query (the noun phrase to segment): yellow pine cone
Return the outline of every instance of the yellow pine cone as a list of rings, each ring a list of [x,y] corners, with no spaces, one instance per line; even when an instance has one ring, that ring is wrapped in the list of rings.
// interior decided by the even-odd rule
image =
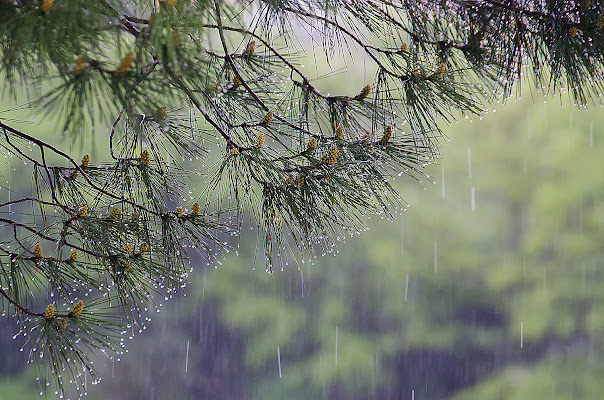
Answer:
[[[83,72],[85,68],[84,64],[84,60],[83,56],[79,55],[76,60],[74,64],[73,70],[75,75],[79,75]]]
[[[273,118],[273,114],[270,110],[265,116],[262,123],[264,125],[268,125],[272,120]]]
[[[58,324],[58,329],[60,330],[64,330],[67,326],[66,322],[64,320],[60,320]]]
[[[386,146],[390,139],[392,134],[392,128],[391,126],[387,126],[384,131],[383,138],[382,136],[381,142],[380,140],[381,145]]]
[[[76,180],[78,176],[79,175],[77,171],[73,170],[75,171],[72,171],[69,177],[70,180]]]
[[[233,84],[232,89],[236,90],[241,84],[242,83],[240,78],[237,76],[236,75],[233,79]]]
[[[239,151],[240,150],[236,147],[232,147],[230,150],[231,154],[235,156],[236,155],[238,155]]]
[[[146,167],[148,167],[150,163],[150,158],[149,154],[147,150],[143,150],[141,153],[141,164]]]
[[[52,319],[54,316],[55,310],[53,305],[51,304],[50,304],[46,307],[45,314],[45,318],[48,320]]]
[[[435,79],[436,78],[440,78],[443,75],[445,71],[445,67],[444,64],[440,64],[437,68],[434,74]]]
[[[77,215],[78,217],[82,217],[87,214],[88,207],[86,203],[81,203],[83,204],[79,207]]]
[[[604,29],[604,14],[602,14],[598,17],[597,21],[596,30],[599,31],[603,29]]]
[[[183,214],[183,208],[181,207],[177,207],[175,212],[178,217],[181,217]]]
[[[80,300],[79,301],[75,303],[71,312],[70,315],[74,317],[79,317],[81,314],[83,310],[83,302],[84,301]]]
[[[126,244],[124,248],[124,252],[127,254],[131,254],[133,251],[133,245],[131,244]]]
[[[256,44],[255,40],[249,41],[243,53],[245,55],[253,55],[255,51],[255,44]]]
[[[329,149],[329,151],[322,156],[322,162],[330,166],[334,165],[336,161],[338,153],[338,148],[334,146]]]
[[[81,161],[81,166],[83,167],[87,167],[89,164],[90,159],[89,155],[84,155]]]
[[[129,271],[131,268],[131,267],[130,263],[125,263],[123,267],[125,271]]]
[[[401,47],[400,48],[401,52],[406,52],[408,47],[406,43],[402,43]]]
[[[72,251],[69,258],[70,258],[71,261],[76,261],[78,257],[78,255],[77,251]]]
[[[368,144],[371,137],[370,133],[368,132],[366,132],[361,139],[361,143],[366,145],[367,144]]]
[[[568,34],[570,38],[575,38],[578,32],[578,28],[574,26],[570,27],[572,28],[569,28]]]
[[[179,33],[177,29],[175,28],[174,27],[171,31],[171,35],[173,43],[175,47],[180,47],[181,43],[181,38]]]
[[[176,2],[176,0],[167,0],[166,3],[167,8],[170,9],[174,7]]]
[[[54,2],[54,0],[43,0],[41,6],[41,10],[44,12],[48,12],[51,7],[53,6]]]
[[[148,250],[148,244],[146,243],[142,243],[139,247],[140,255],[143,256]]]
[[[116,207],[114,207],[111,212],[110,215],[110,217],[114,222],[122,218],[122,212],[120,208]]]
[[[343,131],[342,127],[339,127],[339,126],[335,129],[335,133],[334,134],[336,138],[341,138],[343,135]]]
[[[42,258],[43,256],[43,252],[42,247],[38,244],[37,243],[34,247],[33,253],[35,257]]]
[[[199,215],[200,210],[200,206],[199,203],[196,202],[192,207],[191,211],[191,215]]]
[[[262,147],[263,147],[265,141],[265,137],[263,134],[259,134],[261,135],[258,135],[256,145],[255,143],[255,148],[258,149]]]
[[[364,100],[369,95],[371,88],[371,86],[369,85],[365,85],[367,86],[364,86],[360,93],[355,96],[354,100]]]
[[[297,188],[301,188],[304,184],[305,178],[303,174],[298,174],[295,179],[295,185]]]
[[[115,70],[115,74],[118,75],[125,75],[128,70],[134,61],[134,56],[132,52],[128,52],[122,59],[119,65]]]
[[[311,152],[317,147],[317,143],[315,139],[313,137],[308,143],[307,147],[307,151],[310,152]]]
[[[162,106],[164,107],[157,108],[154,113],[155,120],[158,121],[164,121],[167,115],[167,108],[166,106]]]

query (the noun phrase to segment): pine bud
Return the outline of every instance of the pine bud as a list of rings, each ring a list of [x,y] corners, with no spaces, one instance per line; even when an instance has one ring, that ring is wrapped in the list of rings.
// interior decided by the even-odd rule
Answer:
[[[255,143],[255,148],[258,149],[262,147],[263,147],[265,141],[265,137],[263,134],[259,134],[261,135],[258,135],[256,145]]]
[[[273,118],[273,114],[270,110],[265,116],[262,123],[264,125],[268,125],[272,120]]]
[[[240,150],[236,147],[232,147],[230,150],[231,154],[235,156],[236,155],[238,155],[239,151]]]
[[[199,215],[200,210],[200,206],[199,203],[196,202],[192,207],[191,211],[191,215]]]
[[[87,167],[89,164],[90,159],[89,155],[84,155],[82,159],[81,164],[82,167]]]
[[[381,145],[386,146],[388,143],[391,137],[392,132],[392,128],[391,126],[387,126],[384,131],[383,138],[382,136],[381,142],[380,140]]]
[[[597,20],[596,30],[599,31],[603,29],[604,29],[604,14],[600,14]]]
[[[241,79],[237,76],[236,75],[233,79],[233,84],[232,89],[235,90],[242,84]]]
[[[154,111],[154,117],[156,121],[164,121],[167,115],[167,107],[165,106],[158,108]]]
[[[48,12],[51,7],[53,6],[54,2],[54,0],[43,0],[41,6],[41,10],[44,12]]]
[[[298,174],[295,179],[295,185],[297,188],[301,188],[304,184],[305,178],[303,174]]]
[[[181,217],[183,214],[183,208],[181,207],[177,207],[175,212],[178,217]]]
[[[407,45],[406,43],[402,43],[401,48],[400,46],[400,51],[402,52],[406,52],[407,50]]]
[[[363,89],[353,98],[356,100],[364,100],[369,95],[371,88],[370,84],[363,87]]]
[[[170,9],[174,7],[176,2],[176,0],[167,0],[166,3],[167,8]]]
[[[411,72],[412,76],[417,76],[419,73],[419,69],[416,67],[414,67]]]
[[[128,70],[134,61],[134,56],[132,52],[128,52],[122,59],[119,65],[115,70],[115,74],[118,75],[125,75]]]
[[[125,271],[129,271],[131,268],[131,267],[130,263],[125,263],[123,267]]]
[[[141,256],[143,256],[148,250],[148,244],[146,243],[142,243],[139,247],[139,251]]]
[[[366,145],[368,144],[371,137],[370,133],[369,132],[365,132],[365,133],[361,139],[361,143]]]
[[[148,23],[151,26],[155,25],[154,24],[156,19],[156,15],[157,14],[153,13],[149,16]]]
[[[76,180],[79,174],[77,174],[79,173],[75,170],[70,173],[69,178],[71,180]]]
[[[60,320],[58,324],[58,328],[60,331],[64,330],[67,326],[66,322],[64,320]]]
[[[42,258],[43,256],[43,252],[42,247],[38,244],[37,243],[34,247],[33,253],[35,257]]]
[[[180,47],[181,43],[181,38],[179,33],[177,29],[173,28],[171,31],[171,35],[173,43],[175,47]]]
[[[70,257],[69,257],[71,261],[76,261],[78,257],[78,255],[77,250],[76,252],[75,250],[71,252]]]
[[[148,167],[150,163],[150,157],[148,152],[146,149],[141,152],[141,164],[146,167]]]
[[[110,215],[110,217],[114,222],[122,218],[122,212],[120,208],[116,207],[114,207],[111,212]]]
[[[81,203],[83,204],[79,207],[77,215],[78,217],[82,217],[87,214],[88,207],[86,203]]]
[[[126,244],[124,248],[124,252],[127,254],[131,254],[133,251],[133,245],[131,244]]]
[[[330,166],[334,165],[336,161],[338,153],[338,148],[334,146],[329,149],[329,151],[322,156],[322,162]]]
[[[45,313],[45,317],[47,320],[51,320],[54,316],[55,310],[53,305],[51,304],[49,304],[46,308]]]
[[[317,143],[315,139],[313,137],[308,143],[306,151],[310,153],[311,152],[317,147]]]
[[[343,135],[343,131],[342,127],[338,126],[335,130],[335,137],[337,138],[341,138]]]
[[[81,314],[83,310],[83,302],[84,301],[80,300],[79,301],[75,303],[72,310],[70,314],[73,317],[79,317]]]

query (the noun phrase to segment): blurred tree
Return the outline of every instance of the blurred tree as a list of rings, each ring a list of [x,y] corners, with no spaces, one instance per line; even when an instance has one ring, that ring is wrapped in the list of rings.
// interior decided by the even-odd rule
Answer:
[[[33,169],[33,190],[28,194],[3,188],[0,293],[30,344],[32,359],[49,361],[49,375],[62,387],[65,377],[80,382],[94,372],[88,354],[93,349],[120,354],[124,337],[145,328],[145,315],[156,291],[169,297],[187,282],[187,250],[193,246],[210,262],[224,248],[227,235],[237,235],[246,211],[258,225],[268,270],[288,257],[292,241],[305,255],[332,252],[338,239],[360,231],[364,216],[371,213],[389,217],[406,206],[390,182],[403,173],[423,180],[423,168],[437,157],[438,120],[480,114],[486,103],[509,95],[528,58],[536,85],[569,91],[580,105],[601,98],[604,43],[604,6],[597,2],[488,1],[412,2],[366,1],[238,2],[167,0],[158,2],[107,0],[4,0],[0,2],[0,66],[5,90],[16,98],[22,86],[36,100],[24,105],[39,113],[37,119],[58,118],[65,135],[84,144],[99,123],[111,125],[106,142],[111,158],[104,162],[76,155],[13,126],[9,116],[0,120],[3,136],[2,147],[9,169],[23,162]],[[293,26],[301,23],[315,40],[320,36],[327,60],[357,53],[369,59],[377,71],[373,84],[360,85],[358,94],[324,94],[296,60],[302,42]],[[287,309],[291,321],[280,334],[287,335],[295,330],[296,311]],[[191,187],[204,184],[204,192],[194,198]],[[263,342],[255,350],[263,353]]]

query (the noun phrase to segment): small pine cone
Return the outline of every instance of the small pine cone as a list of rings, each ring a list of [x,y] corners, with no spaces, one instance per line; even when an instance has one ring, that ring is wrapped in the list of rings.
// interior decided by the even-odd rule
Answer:
[[[312,152],[317,146],[317,142],[316,141],[313,137],[308,143],[306,151],[308,152]]]
[[[132,52],[128,52],[122,59],[119,65],[115,70],[115,74],[118,75],[125,75],[126,73],[129,69],[134,61],[134,55]]]
[[[199,203],[196,202],[192,207],[191,211],[191,215],[199,215],[200,210],[200,206]]]
[[[568,34],[570,38],[575,38],[578,32],[578,28],[574,26],[570,27],[572,28],[569,28]]]
[[[380,142],[381,145],[386,146],[388,143],[391,137],[392,133],[392,128],[391,126],[387,126],[384,131],[383,137],[382,138]]]
[[[41,6],[41,10],[44,12],[48,12],[51,7],[53,6],[54,2],[54,0],[43,0]]]
[[[131,268],[131,267],[130,263],[125,263],[123,267],[125,271],[129,271]]]
[[[164,121],[167,115],[167,107],[165,106],[158,108],[154,111],[154,117],[156,121]]]
[[[237,76],[236,75],[233,79],[233,84],[232,89],[235,90],[242,84],[241,79]]]
[[[73,317],[79,317],[81,314],[83,310],[83,302],[84,301],[80,300],[78,302],[74,304],[73,308],[70,314]]]
[[[86,215],[88,208],[87,204],[85,203],[81,203],[83,204],[79,207],[77,215],[78,217],[82,217]]]
[[[243,55],[253,55],[255,51],[255,46],[256,42],[253,40],[249,42],[248,43],[243,53]]]
[[[338,126],[335,130],[335,137],[338,138],[342,138],[343,134],[343,130],[342,127]]]
[[[239,149],[236,147],[232,147],[230,150],[231,154],[234,155],[234,156],[239,154]]]
[[[400,51],[402,52],[406,52],[408,47],[406,43],[402,43],[401,48],[400,46]]]
[[[127,254],[131,254],[133,251],[133,245],[131,244],[126,244],[124,248],[124,252]]]
[[[445,71],[445,67],[444,64],[440,64],[437,68],[433,76],[436,78],[441,78]]]
[[[51,304],[49,304],[46,308],[45,313],[45,317],[47,320],[51,320],[54,316],[55,312],[54,306]]]
[[[81,75],[85,68],[83,56],[79,55],[76,60],[74,64],[73,70],[75,75]]]
[[[72,261],[76,261],[78,257],[78,255],[77,250],[76,252],[75,250],[71,252],[69,259]]]
[[[122,218],[122,212],[120,208],[116,207],[114,207],[111,212],[110,215],[110,217],[114,222]]]
[[[150,163],[150,157],[148,152],[146,149],[141,152],[141,164],[146,167],[148,167]]]
[[[330,166],[334,165],[336,161],[338,153],[338,148],[334,146],[329,149],[329,151],[322,156],[322,162]]]
[[[411,72],[412,76],[418,76],[419,74],[419,69],[416,67],[414,67]]]
[[[183,208],[181,207],[177,207],[175,212],[178,217],[182,217],[183,213]]]
[[[141,256],[143,256],[148,250],[148,244],[146,243],[142,243],[139,247],[139,251]]]
[[[305,178],[303,174],[298,174],[295,179],[295,185],[297,188],[301,188],[304,184],[305,180]]]
[[[60,320],[58,324],[58,328],[60,331],[64,330],[67,326],[66,322],[64,320]]]
[[[79,174],[78,173],[75,169],[74,171],[72,171],[69,177],[70,180],[76,180]]]
[[[259,134],[261,135],[258,135],[256,145],[255,143],[255,148],[258,149],[262,147],[263,147],[265,141],[265,137],[263,134]]]
[[[370,94],[371,86],[369,85],[367,85],[363,87],[363,89],[353,98],[356,100],[364,100]]]
[[[90,159],[89,155],[84,155],[82,159],[81,164],[82,167],[87,167],[89,164]]]
[[[270,110],[265,116],[262,122],[263,125],[267,125],[272,121],[273,117],[273,114]]]
[[[37,243],[34,247],[33,253],[35,257],[42,258],[43,256],[43,252],[42,247],[38,244]]]

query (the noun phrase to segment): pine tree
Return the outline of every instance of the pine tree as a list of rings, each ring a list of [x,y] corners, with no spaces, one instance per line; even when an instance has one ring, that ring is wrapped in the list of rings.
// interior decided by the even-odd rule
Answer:
[[[24,164],[34,174],[31,194],[11,191],[9,182],[1,188],[0,293],[8,316],[17,320],[34,359],[48,361],[47,375],[61,387],[74,377],[79,391],[87,373],[96,378],[90,357],[96,349],[121,355],[125,338],[142,329],[157,292],[169,297],[186,285],[190,251],[196,251],[212,264],[248,219],[257,226],[268,269],[298,255],[334,252],[338,240],[359,232],[368,213],[390,218],[407,206],[392,184],[400,175],[431,181],[422,168],[437,159],[442,122],[482,115],[490,103],[502,101],[520,89],[522,75],[528,76],[532,87],[558,95],[567,92],[578,105],[601,104],[604,51],[604,4],[594,1],[493,0],[405,1],[308,1],[264,0],[256,2],[100,0],[0,0],[0,65],[4,93],[18,103],[24,92],[33,100],[17,107],[31,110],[36,121],[59,120],[56,130],[64,138],[60,144],[50,143],[14,127],[10,110],[0,113],[1,147],[9,168]],[[365,57],[377,71],[373,81],[360,84],[357,93],[325,94],[300,65],[301,51],[311,49],[297,36],[304,30],[320,43],[327,59]],[[101,159],[63,149],[90,140],[97,126],[111,126],[105,144],[111,158]],[[204,188],[192,195],[194,186]]]

